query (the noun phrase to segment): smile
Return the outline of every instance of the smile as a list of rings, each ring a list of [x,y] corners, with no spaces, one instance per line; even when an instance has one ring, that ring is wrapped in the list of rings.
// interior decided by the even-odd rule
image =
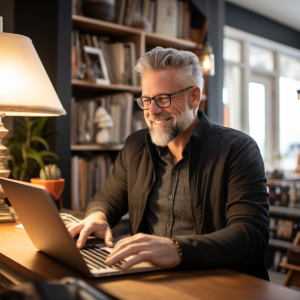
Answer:
[[[171,119],[170,118],[166,119],[157,121],[154,121],[155,124],[161,124],[166,122]]]

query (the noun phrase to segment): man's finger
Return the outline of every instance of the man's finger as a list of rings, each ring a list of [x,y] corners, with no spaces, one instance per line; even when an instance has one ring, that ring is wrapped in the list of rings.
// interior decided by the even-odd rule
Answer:
[[[93,226],[85,226],[81,231],[79,237],[77,241],[77,248],[80,249],[85,245],[86,241],[91,233],[94,231],[93,228]]]
[[[118,242],[111,253],[108,257],[110,257],[115,253],[116,253],[122,249],[129,246],[130,245],[145,243],[147,243],[149,239],[147,236],[139,236],[135,235],[123,239]]]
[[[132,255],[138,254],[139,253],[143,251],[149,251],[151,246],[147,243],[139,243],[141,244],[137,244],[129,245],[126,247],[117,251],[112,251],[114,252],[110,254],[106,261],[106,262],[108,265],[112,265],[121,261]]]
[[[151,260],[151,252],[145,251],[140,253],[133,258],[127,261],[120,266],[121,269],[125,270],[139,263],[144,262],[150,262]]]
[[[85,244],[87,239],[91,233],[97,233],[97,237],[99,234],[99,232],[106,229],[107,225],[106,223],[102,224],[86,225],[85,226],[81,231],[78,239],[77,244],[78,249],[81,249]],[[100,238],[103,238],[103,234],[102,237]]]
[[[69,226],[67,229],[73,239],[77,234],[79,234],[82,229],[84,228],[84,224],[80,223],[78,224],[71,224],[74,226]]]
[[[106,230],[104,239],[105,243],[108,247],[112,247],[114,246],[113,242],[114,238],[113,238],[111,230],[109,226],[108,225]]]

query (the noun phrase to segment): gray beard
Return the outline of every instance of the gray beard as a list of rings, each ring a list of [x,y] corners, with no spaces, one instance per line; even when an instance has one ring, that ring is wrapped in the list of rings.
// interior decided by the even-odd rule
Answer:
[[[165,114],[158,116],[154,116],[145,118],[147,124],[150,130],[150,135],[153,143],[158,146],[165,147],[179,135],[190,127],[194,120],[193,110],[190,110],[186,104],[185,110],[180,115],[176,114]],[[157,121],[173,117],[173,123],[169,126],[165,128],[164,127],[160,128],[153,128],[151,121]]]

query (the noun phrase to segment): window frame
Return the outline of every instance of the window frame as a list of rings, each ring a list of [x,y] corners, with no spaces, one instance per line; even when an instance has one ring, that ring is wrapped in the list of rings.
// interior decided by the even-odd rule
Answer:
[[[239,121],[240,122],[239,129],[247,134],[249,133],[248,102],[248,97],[249,91],[248,87],[252,77],[256,74],[272,78],[273,82],[273,103],[266,103],[266,111],[272,106],[273,107],[272,114],[274,114],[272,117],[266,116],[266,122],[270,122],[266,126],[266,136],[270,140],[272,145],[266,145],[266,149],[269,148],[268,153],[266,153],[267,159],[269,160],[268,167],[275,169],[276,168],[280,168],[279,161],[280,160],[272,159],[271,153],[280,153],[279,136],[280,132],[279,127],[279,81],[281,72],[280,67],[280,55],[285,55],[300,60],[300,50],[257,36],[228,26],[224,26],[224,38],[228,38],[236,40],[242,43],[242,62],[237,62],[227,61],[223,57],[224,65],[240,67],[242,74],[242,84],[241,103],[240,107],[241,109]],[[249,63],[249,55],[250,45],[256,46],[262,48],[272,51],[274,54],[274,70],[270,71],[265,69],[251,67]]]

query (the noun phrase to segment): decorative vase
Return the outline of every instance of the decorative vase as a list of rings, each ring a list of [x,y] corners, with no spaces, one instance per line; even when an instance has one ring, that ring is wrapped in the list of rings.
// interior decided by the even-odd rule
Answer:
[[[84,16],[85,16],[105,21],[112,22],[115,20],[115,0],[84,0],[82,5],[82,9]]]
[[[31,183],[41,185],[46,187],[47,189],[49,194],[51,195],[59,209],[62,208],[62,198],[61,196],[64,189],[65,180],[61,178],[57,180],[43,180],[39,178],[34,178],[30,179]]]

